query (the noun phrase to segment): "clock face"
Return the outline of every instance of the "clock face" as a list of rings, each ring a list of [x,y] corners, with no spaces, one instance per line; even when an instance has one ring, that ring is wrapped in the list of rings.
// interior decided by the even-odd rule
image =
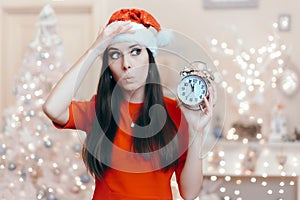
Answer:
[[[196,106],[200,104],[205,96],[207,95],[207,85],[205,81],[199,76],[193,75],[188,75],[182,79],[177,88],[177,95],[181,102],[189,106]]]

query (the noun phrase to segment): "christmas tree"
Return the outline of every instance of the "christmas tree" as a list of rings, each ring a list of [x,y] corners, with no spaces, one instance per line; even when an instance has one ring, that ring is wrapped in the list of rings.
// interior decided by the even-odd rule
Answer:
[[[62,42],[57,33],[57,19],[54,11],[50,5],[46,5],[42,10],[37,21],[37,33],[34,39],[29,45],[19,73],[16,79],[13,91],[17,100],[14,106],[6,108],[3,114],[4,125],[0,134],[0,200],[29,199],[45,199],[49,200],[64,199],[90,199],[94,183],[88,174],[81,158],[81,150],[83,133],[77,131],[67,130],[59,130],[54,127],[52,123],[45,115],[42,110],[42,105],[49,92],[62,74],[66,71],[68,66],[64,58],[64,52]]]

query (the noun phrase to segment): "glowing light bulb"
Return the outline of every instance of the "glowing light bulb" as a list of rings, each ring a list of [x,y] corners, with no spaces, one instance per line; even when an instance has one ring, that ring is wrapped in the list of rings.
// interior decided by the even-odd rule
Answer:
[[[255,177],[253,177],[249,180],[253,183],[255,183],[257,181]]]
[[[224,187],[220,187],[219,191],[222,193],[226,192],[226,188]]]
[[[212,181],[216,181],[218,179],[217,176],[211,176],[210,179]]]
[[[266,185],[267,187],[267,183],[268,182],[264,181],[260,184],[265,187]]]
[[[225,178],[225,181],[229,182],[231,179],[231,177],[229,176],[225,176],[224,180]]]
[[[218,44],[218,40],[214,38],[211,40],[211,44],[214,46],[216,46]]]

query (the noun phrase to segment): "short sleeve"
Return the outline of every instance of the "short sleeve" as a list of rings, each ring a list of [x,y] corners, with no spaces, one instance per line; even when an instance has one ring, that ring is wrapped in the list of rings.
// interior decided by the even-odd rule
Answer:
[[[73,100],[69,106],[69,118],[68,122],[64,125],[60,125],[53,122],[56,128],[61,129],[76,129],[88,132],[90,131],[91,127],[96,115],[95,112],[95,96],[93,96],[93,98],[89,101],[77,101]]]

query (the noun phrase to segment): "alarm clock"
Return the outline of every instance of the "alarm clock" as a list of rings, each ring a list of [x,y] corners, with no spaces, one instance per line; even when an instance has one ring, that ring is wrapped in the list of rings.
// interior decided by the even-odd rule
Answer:
[[[214,79],[214,78],[210,73],[208,70],[199,70],[185,67],[181,72],[180,70],[180,76],[181,74],[182,78],[179,83],[177,89],[177,95],[179,100],[181,104],[189,109],[194,110],[204,110],[203,102],[204,96],[205,98],[208,94],[208,89]]]

